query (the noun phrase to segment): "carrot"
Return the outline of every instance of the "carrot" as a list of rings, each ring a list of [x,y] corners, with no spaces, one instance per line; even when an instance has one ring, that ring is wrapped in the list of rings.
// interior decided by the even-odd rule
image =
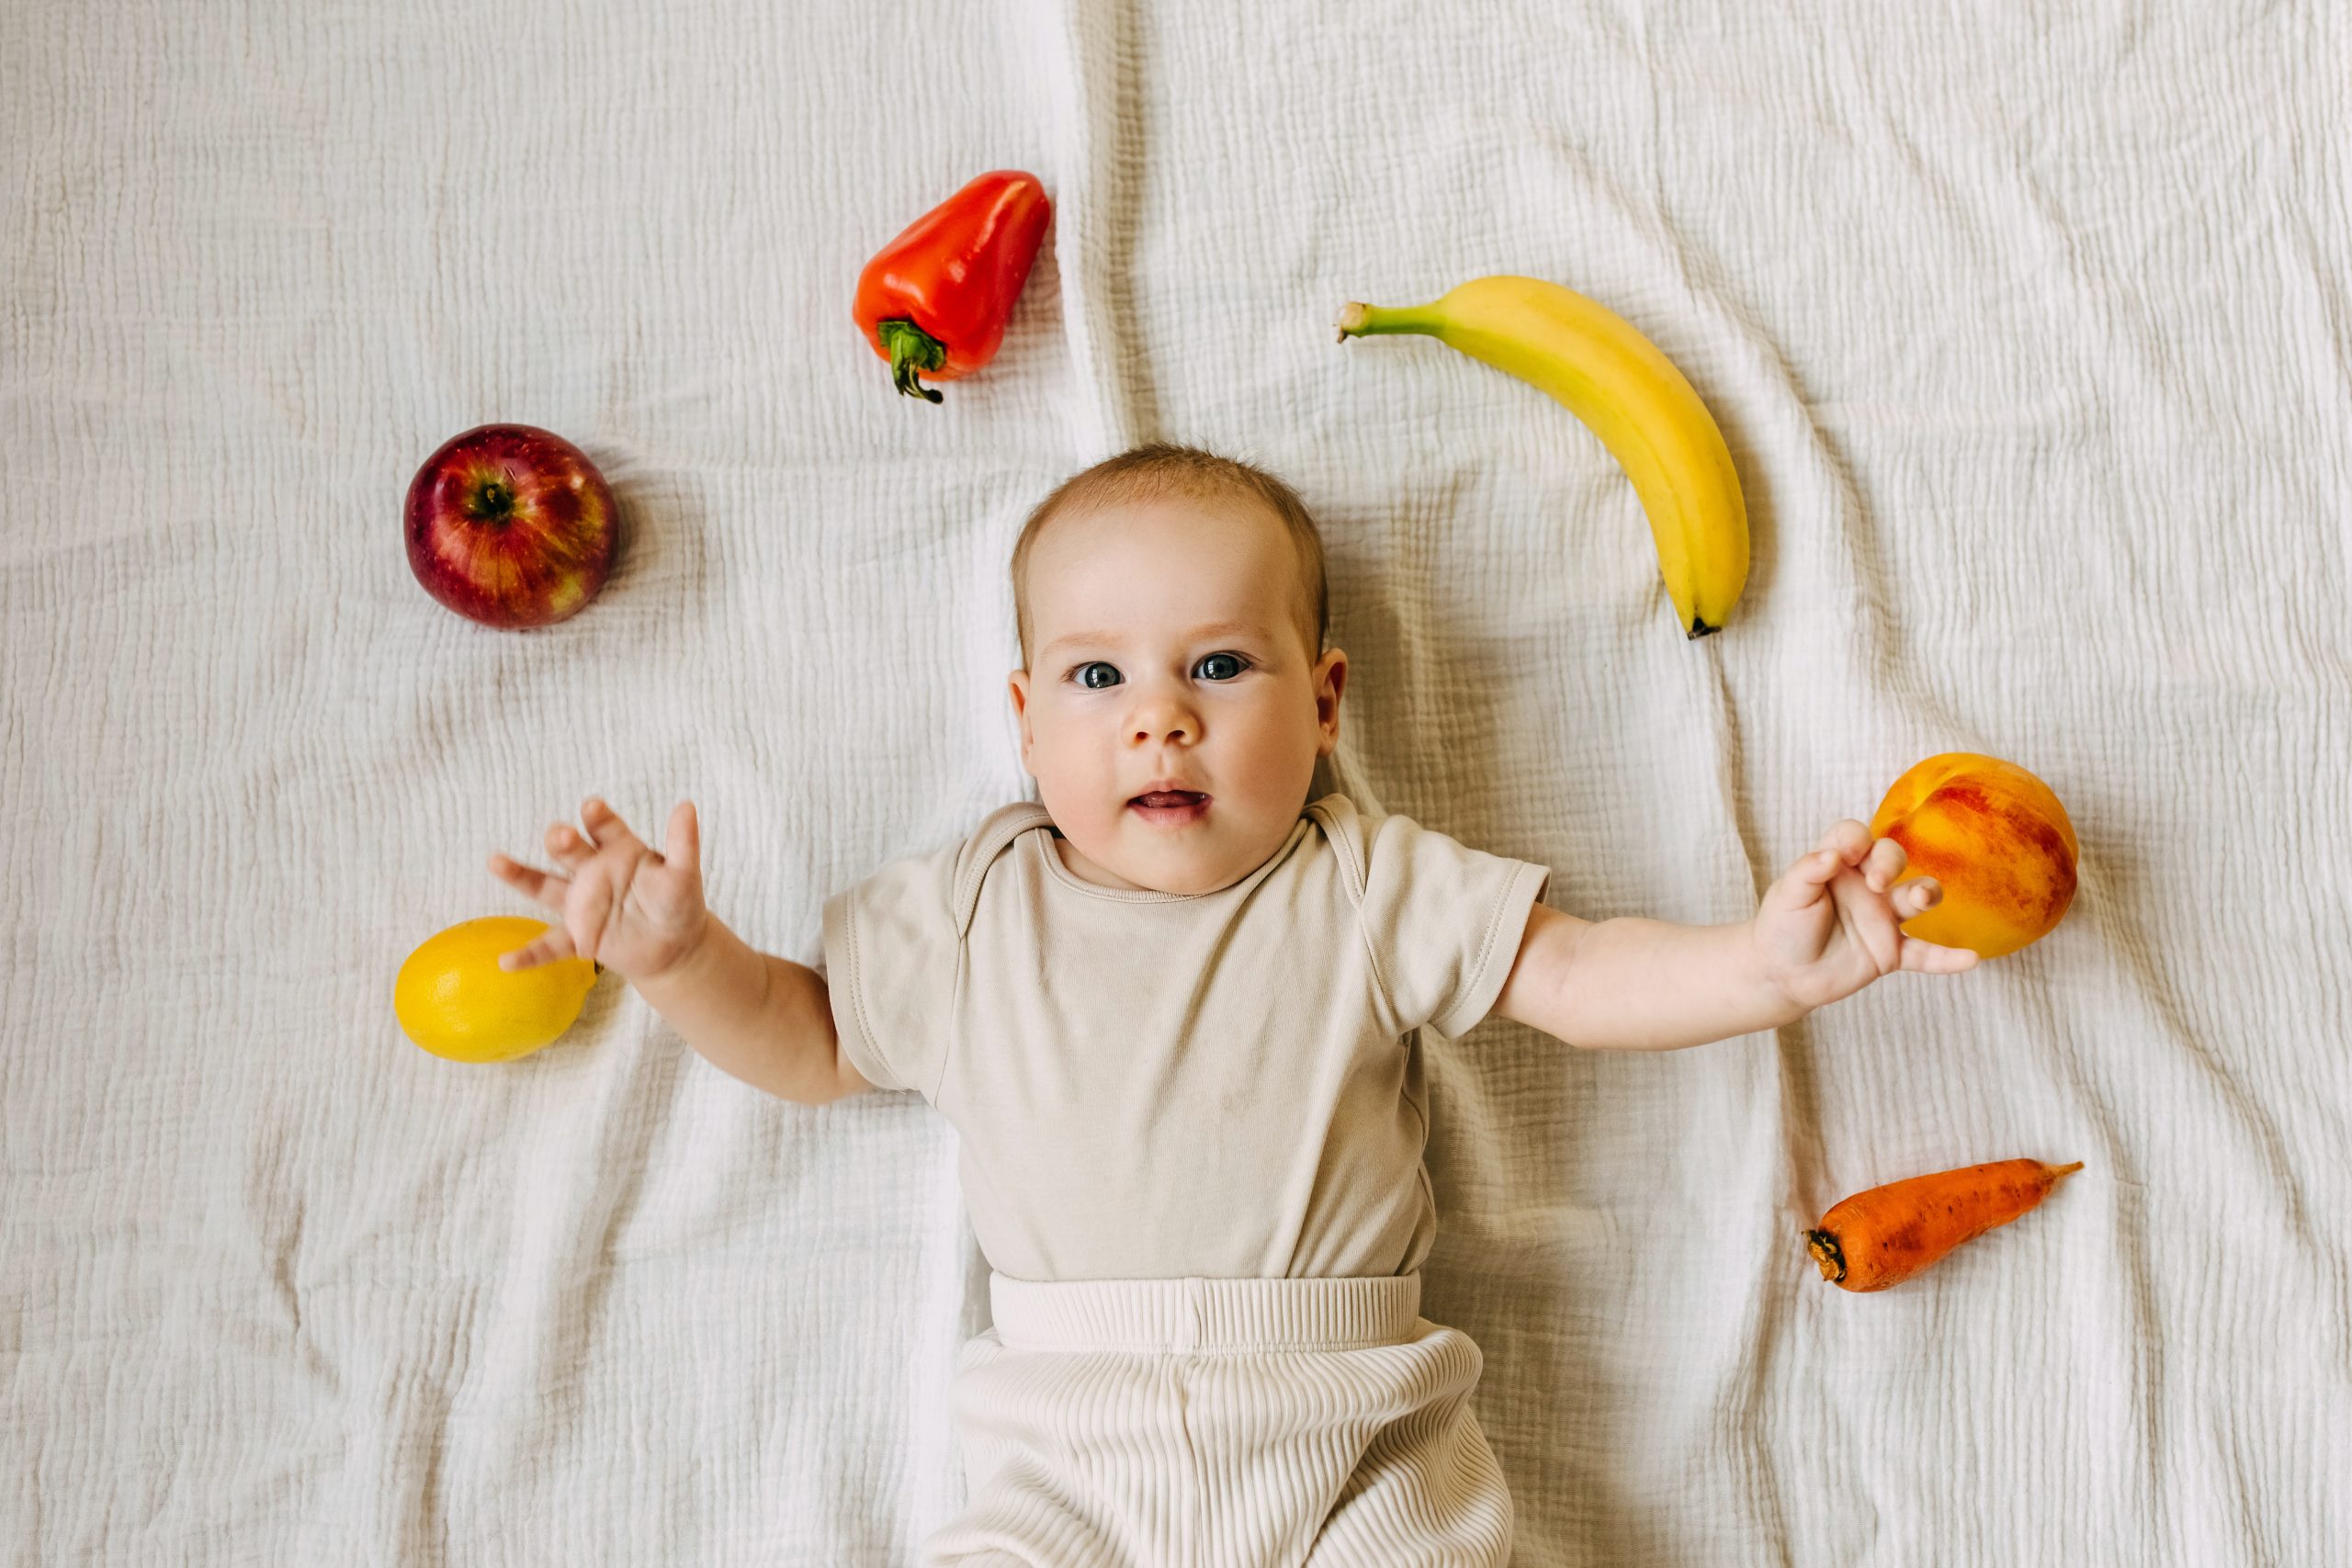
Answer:
[[[1816,1227],[1803,1234],[1824,1279],[1852,1292],[1871,1292],[1894,1286],[1928,1267],[1955,1247],[2035,1208],[2065,1175],[2083,1168],[2081,1161],[2057,1168],[2028,1157],[1972,1166],[1906,1179],[1851,1195],[1831,1207]]]

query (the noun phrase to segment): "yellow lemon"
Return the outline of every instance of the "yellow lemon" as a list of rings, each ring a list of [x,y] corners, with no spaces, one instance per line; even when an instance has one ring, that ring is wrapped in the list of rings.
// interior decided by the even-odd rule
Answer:
[[[499,969],[498,955],[524,947],[549,929],[546,922],[523,917],[486,917],[460,922],[427,939],[406,958],[395,981],[394,1006],[402,1029],[424,1051],[453,1060],[476,1063],[505,1061],[523,1056],[553,1042],[576,1020],[599,968],[587,959],[568,958],[514,974]]]

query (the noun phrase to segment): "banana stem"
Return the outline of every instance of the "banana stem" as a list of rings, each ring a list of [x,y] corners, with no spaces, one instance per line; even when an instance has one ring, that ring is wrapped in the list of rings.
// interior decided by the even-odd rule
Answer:
[[[1351,335],[1376,335],[1389,333],[1438,334],[1443,324],[1440,312],[1432,306],[1385,308],[1351,301],[1344,306],[1337,320],[1338,341],[1343,342]]]

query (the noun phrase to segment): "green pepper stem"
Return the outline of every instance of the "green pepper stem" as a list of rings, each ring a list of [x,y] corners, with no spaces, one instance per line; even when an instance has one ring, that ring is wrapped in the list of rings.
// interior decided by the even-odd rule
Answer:
[[[878,322],[877,332],[882,346],[890,353],[894,383],[900,394],[921,397],[934,404],[942,401],[941,392],[920,384],[919,372],[937,370],[945,365],[946,346],[927,333],[910,319],[895,318]]]

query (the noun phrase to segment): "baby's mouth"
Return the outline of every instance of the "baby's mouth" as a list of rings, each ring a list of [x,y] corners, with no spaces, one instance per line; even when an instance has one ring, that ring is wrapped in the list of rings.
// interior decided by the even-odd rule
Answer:
[[[1179,807],[1205,803],[1210,797],[1199,792],[1174,791],[1150,793],[1131,798],[1130,805],[1154,808]]]

